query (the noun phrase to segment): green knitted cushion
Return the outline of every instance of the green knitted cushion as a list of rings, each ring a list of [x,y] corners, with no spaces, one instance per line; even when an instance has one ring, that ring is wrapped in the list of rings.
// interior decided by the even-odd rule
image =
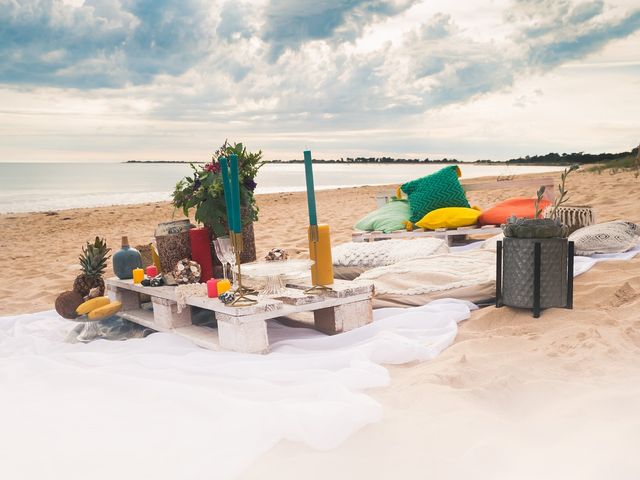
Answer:
[[[410,209],[406,200],[393,200],[380,208],[368,214],[356,223],[355,229],[366,231],[381,231],[386,233],[398,230],[405,229],[405,222],[409,219],[410,213]]]
[[[410,221],[414,223],[419,221],[425,215],[431,211],[441,208],[452,207],[470,207],[465,195],[464,191],[458,179],[459,173],[459,168],[455,164],[444,168],[430,175],[406,183],[401,186],[401,190],[408,196],[411,213]]]

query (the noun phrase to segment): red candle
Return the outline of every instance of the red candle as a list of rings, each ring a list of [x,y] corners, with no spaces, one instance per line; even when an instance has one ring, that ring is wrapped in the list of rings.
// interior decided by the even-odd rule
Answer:
[[[211,239],[208,229],[204,227],[194,228],[189,230],[189,234],[191,250],[191,258],[201,266],[201,275],[200,282],[205,282],[213,277],[213,265],[211,251]]]
[[[151,265],[146,267],[146,275],[151,278],[156,277],[158,274],[158,270],[156,266],[155,265]]]
[[[218,281],[216,279],[212,278],[213,279],[209,279],[206,283],[207,285],[207,289],[208,297],[210,298],[214,298],[218,297],[218,292],[217,285]]]

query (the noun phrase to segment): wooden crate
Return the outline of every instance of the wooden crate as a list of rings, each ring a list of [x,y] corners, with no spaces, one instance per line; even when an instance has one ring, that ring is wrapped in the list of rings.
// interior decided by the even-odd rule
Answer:
[[[248,353],[265,353],[270,350],[265,320],[306,312],[313,312],[313,327],[329,335],[353,329],[372,322],[372,306],[373,284],[354,283],[346,280],[336,280],[330,291],[310,295],[303,292],[311,286],[303,284],[289,284],[284,295],[271,299],[262,299],[255,305],[244,307],[227,306],[216,298],[190,297],[186,299],[187,306],[178,314],[175,287],[145,287],[128,280],[113,278],[106,280],[108,296],[113,300],[122,301],[123,307],[119,315],[128,320],[161,332],[169,331],[187,338],[202,347],[214,350],[229,350]],[[211,311],[217,322],[217,328],[191,324],[191,307],[198,307]],[[142,309],[139,294],[148,294],[151,298],[153,310]]]

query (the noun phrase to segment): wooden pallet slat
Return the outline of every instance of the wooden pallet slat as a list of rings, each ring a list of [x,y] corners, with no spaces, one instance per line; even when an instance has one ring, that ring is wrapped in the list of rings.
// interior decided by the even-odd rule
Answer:
[[[175,287],[149,287],[133,284],[131,280],[107,279],[107,294],[113,299],[121,299],[124,307],[119,316],[154,330],[174,333],[189,339],[199,346],[215,350],[228,350],[247,353],[267,353],[269,348],[266,320],[304,312],[318,312],[316,329],[326,333],[333,334],[359,327],[372,321],[372,306],[373,284],[357,284],[343,280],[336,280],[331,290],[312,295],[303,292],[311,286],[304,284],[293,284],[286,289],[281,298],[273,299],[261,299],[257,304],[238,308],[225,305],[216,298],[190,297],[186,299],[187,306],[178,313]],[[210,310],[217,320],[217,329],[205,326],[193,325],[191,319],[191,306]],[[140,293],[151,296],[153,311],[141,309],[139,297]]]

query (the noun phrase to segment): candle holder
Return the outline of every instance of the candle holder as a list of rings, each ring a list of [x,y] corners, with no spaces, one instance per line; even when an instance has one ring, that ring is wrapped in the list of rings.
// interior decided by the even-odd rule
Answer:
[[[314,257],[316,260],[311,267],[312,269],[316,269],[315,273],[317,274],[315,276],[316,280],[319,276],[317,270],[318,266],[317,258],[318,260],[318,248],[319,236],[318,225],[310,225],[310,230],[311,244],[314,251]],[[304,294],[310,295],[313,294],[320,294],[334,291],[332,288],[325,285],[314,284],[311,288],[304,290]]]
[[[237,282],[237,286],[234,292],[234,299],[230,304],[231,306],[238,307],[244,307],[253,305],[257,303],[257,300],[248,297],[248,295],[253,295],[257,293],[253,290],[247,289],[242,286],[242,279],[240,255],[241,255],[243,246],[243,238],[242,233],[231,232],[230,234],[236,260],[238,281]]]

